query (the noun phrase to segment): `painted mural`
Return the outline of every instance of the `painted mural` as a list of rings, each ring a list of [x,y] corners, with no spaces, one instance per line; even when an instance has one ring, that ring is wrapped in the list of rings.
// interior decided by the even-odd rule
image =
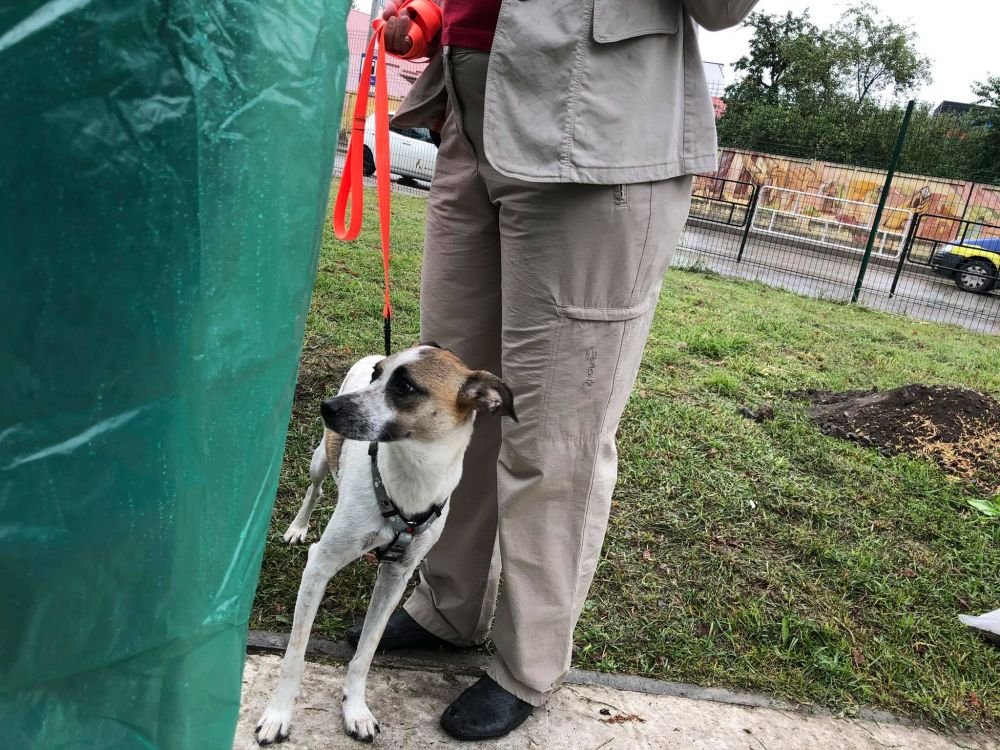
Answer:
[[[718,171],[696,181],[694,195],[706,198],[741,201],[749,199],[750,184],[762,188],[758,205],[762,207],[801,216],[831,219],[843,225],[861,227],[870,226],[885,176],[885,172],[821,161],[805,160],[724,148],[720,154]],[[903,233],[912,214],[927,214],[946,218],[922,220],[919,234],[925,238],[946,241],[954,240],[963,225],[962,219],[993,226],[975,226],[974,231],[977,236],[1000,236],[1000,187],[906,174],[896,174],[886,205],[888,209],[881,225],[886,231]],[[712,177],[735,181],[723,182]]]

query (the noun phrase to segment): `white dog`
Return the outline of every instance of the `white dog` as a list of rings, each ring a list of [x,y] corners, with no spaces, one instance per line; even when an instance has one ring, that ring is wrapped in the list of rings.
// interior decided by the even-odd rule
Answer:
[[[440,537],[448,512],[448,499],[461,478],[463,460],[478,410],[516,418],[511,391],[497,376],[485,371],[470,371],[455,354],[428,343],[386,358],[366,357],[350,368],[337,397],[323,402],[321,412],[326,429],[310,463],[311,483],[298,513],[283,537],[289,544],[305,541],[309,519],[327,474],[333,473],[339,489],[338,505],[319,541],[310,547],[297,598],[293,626],[277,686],[257,725],[256,738],[261,746],[288,738],[294,702],[300,687],[306,647],[313,620],[329,579],[352,561],[375,549],[382,560],[358,647],[348,669],[343,692],[342,712],[346,733],[358,740],[370,742],[381,728],[366,704],[366,681],[371,662],[387,622],[417,565]]]

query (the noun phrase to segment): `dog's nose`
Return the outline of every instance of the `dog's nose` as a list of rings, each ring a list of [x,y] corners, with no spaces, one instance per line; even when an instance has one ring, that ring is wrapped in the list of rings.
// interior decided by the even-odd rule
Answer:
[[[340,405],[336,399],[330,399],[322,402],[320,409],[322,418],[325,424],[329,427],[332,425],[332,422],[336,415],[340,410]]]

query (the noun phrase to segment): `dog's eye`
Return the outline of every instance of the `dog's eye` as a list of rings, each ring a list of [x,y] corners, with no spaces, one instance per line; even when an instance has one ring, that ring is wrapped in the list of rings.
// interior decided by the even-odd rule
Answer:
[[[407,395],[416,392],[416,388],[412,382],[406,379],[402,379],[397,382],[396,387],[401,394]]]

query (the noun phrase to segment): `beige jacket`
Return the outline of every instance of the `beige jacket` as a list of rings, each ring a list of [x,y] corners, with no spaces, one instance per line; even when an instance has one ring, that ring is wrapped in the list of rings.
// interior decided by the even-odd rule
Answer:
[[[638,183],[715,170],[717,149],[714,114],[698,46],[696,24],[713,31],[736,25],[748,14],[758,0],[503,0],[490,58],[485,97],[485,156],[500,173],[527,181],[608,184]],[[447,104],[442,56],[439,52],[416,82],[393,118],[398,125],[434,127],[442,121]]]

